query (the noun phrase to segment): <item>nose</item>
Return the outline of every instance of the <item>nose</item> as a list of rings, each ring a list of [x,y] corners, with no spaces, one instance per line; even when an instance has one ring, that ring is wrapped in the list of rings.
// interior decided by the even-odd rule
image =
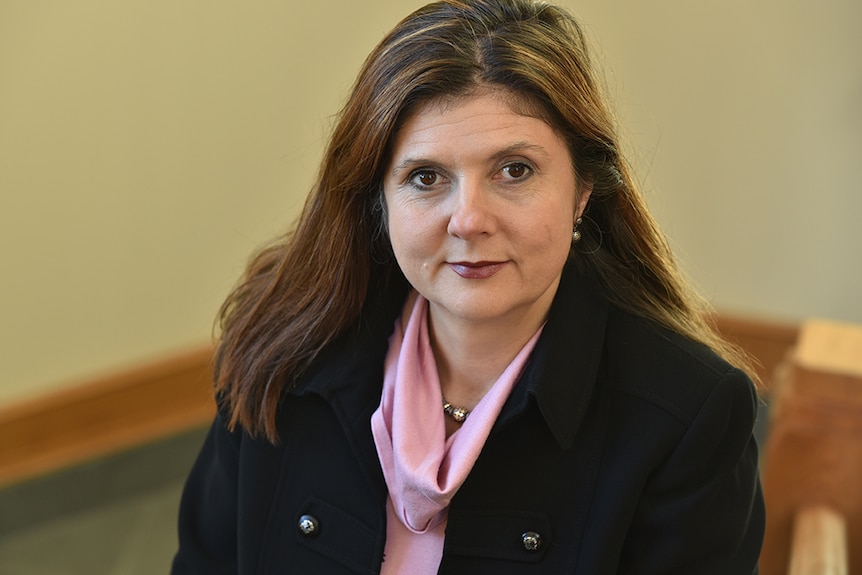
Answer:
[[[492,199],[489,192],[479,182],[462,181],[453,197],[452,210],[450,214],[447,229],[449,235],[460,239],[469,240],[482,235],[491,235],[496,229],[496,219],[493,212]]]

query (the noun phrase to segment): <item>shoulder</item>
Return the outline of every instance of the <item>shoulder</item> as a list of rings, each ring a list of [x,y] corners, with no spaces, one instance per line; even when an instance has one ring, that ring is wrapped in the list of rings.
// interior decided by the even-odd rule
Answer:
[[[607,383],[614,391],[641,400],[669,413],[686,426],[693,421],[709,399],[719,397],[732,403],[750,406],[752,417],[756,407],[757,396],[754,385],[746,374],[730,364],[706,346],[645,319],[612,307],[608,320],[605,341],[605,360]]]
[[[624,310],[609,301],[595,282],[571,269],[566,269],[543,332],[523,377],[525,392],[536,398],[542,413],[562,445],[568,445],[581,426],[591,406],[607,405],[617,413],[625,413],[643,422],[642,429],[668,424],[676,433],[683,432],[699,417],[710,420],[710,411],[719,418],[723,409],[730,408],[742,429],[756,417],[757,395],[749,378],[710,349],[652,321]]]

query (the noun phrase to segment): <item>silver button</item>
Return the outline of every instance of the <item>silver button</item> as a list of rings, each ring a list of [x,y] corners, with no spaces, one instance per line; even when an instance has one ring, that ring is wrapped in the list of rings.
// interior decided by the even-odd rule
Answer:
[[[538,551],[542,544],[542,539],[541,535],[533,531],[529,531],[522,534],[522,543],[524,547],[528,551],[533,552]]]
[[[320,526],[318,520],[314,516],[308,515],[303,515],[299,518],[298,527],[301,533],[307,536],[313,536],[318,534]]]

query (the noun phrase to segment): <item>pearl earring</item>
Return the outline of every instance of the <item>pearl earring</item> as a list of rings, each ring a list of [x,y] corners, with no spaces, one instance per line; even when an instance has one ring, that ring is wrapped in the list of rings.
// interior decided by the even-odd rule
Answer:
[[[582,223],[582,218],[580,217],[576,220],[572,235],[572,240],[574,244],[580,241],[582,237],[582,235],[578,228]]]

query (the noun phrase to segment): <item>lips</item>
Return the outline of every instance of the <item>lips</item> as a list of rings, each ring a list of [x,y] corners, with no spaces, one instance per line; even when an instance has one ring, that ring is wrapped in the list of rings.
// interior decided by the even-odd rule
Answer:
[[[490,278],[505,266],[506,262],[491,262],[484,261],[480,262],[449,262],[448,265],[456,274],[465,279],[483,279]]]

